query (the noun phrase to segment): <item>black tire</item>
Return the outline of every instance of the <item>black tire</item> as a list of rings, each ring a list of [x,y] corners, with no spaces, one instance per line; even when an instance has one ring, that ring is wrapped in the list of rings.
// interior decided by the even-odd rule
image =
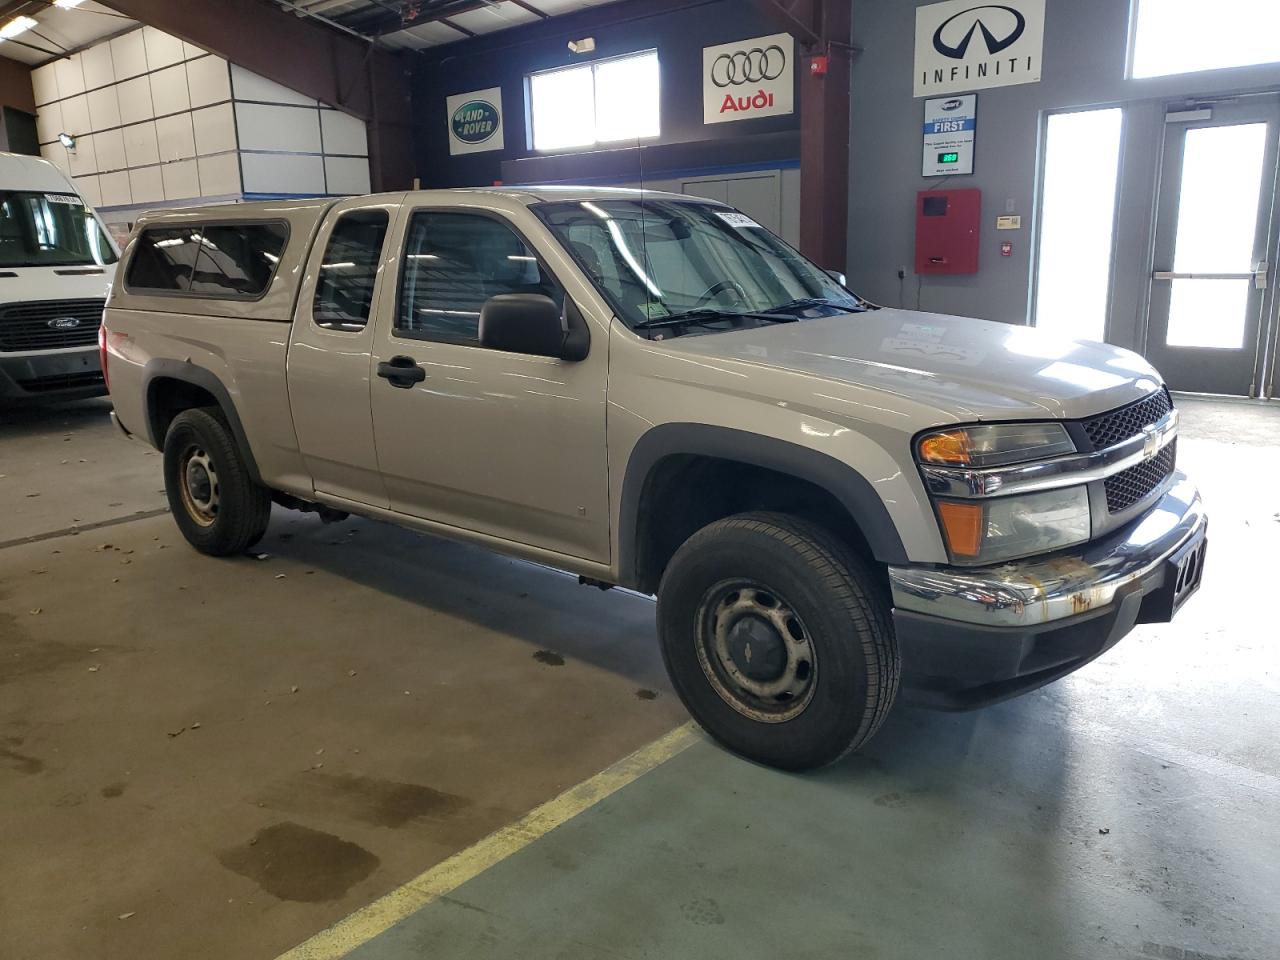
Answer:
[[[240,554],[259,541],[266,531],[270,519],[271,499],[270,492],[253,481],[229,428],[216,408],[185,410],[175,417],[166,434],[164,445],[164,474],[166,491],[170,509],[183,535],[196,550],[209,555],[220,556]],[[203,481],[194,485],[188,485],[188,471],[194,461],[197,475],[208,481],[208,499],[204,497]]]
[[[752,513],[727,518],[705,527],[683,544],[668,564],[659,587],[657,618],[663,657],[675,690],[696,721],[717,741],[742,756],[778,768],[804,771],[831,763],[865,744],[877,731],[897,696],[900,662],[884,588],[865,561],[839,539],[816,524],[784,514]],[[771,672],[780,655],[787,662],[781,679],[764,678],[760,685],[790,684],[785,691],[762,696],[739,685],[761,681],[742,672]],[[776,636],[766,625],[756,665],[751,663],[759,626],[741,622],[762,619],[776,625]],[[717,655],[721,649],[738,650],[737,660]],[[783,623],[795,644],[782,635]],[[716,637],[731,638],[718,648]]]

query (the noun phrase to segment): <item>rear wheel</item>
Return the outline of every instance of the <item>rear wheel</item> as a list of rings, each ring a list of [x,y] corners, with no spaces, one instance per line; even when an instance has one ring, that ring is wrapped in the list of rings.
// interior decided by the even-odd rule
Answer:
[[[676,552],[663,576],[658,595],[658,621],[664,659],[677,692],[694,717],[713,737],[739,754],[776,767],[797,770],[829,764],[867,742],[879,728],[897,695],[900,665],[883,589],[867,564],[835,536],[815,524],[788,515],[757,513],[728,518],[700,530]]]
[[[271,503],[270,492],[253,481],[231,433],[219,413],[211,409],[189,409],[175,417],[166,435],[164,447],[164,468],[166,491],[170,508],[181,531],[190,544],[203,553],[220,556],[242,553],[262,538],[269,522]]]

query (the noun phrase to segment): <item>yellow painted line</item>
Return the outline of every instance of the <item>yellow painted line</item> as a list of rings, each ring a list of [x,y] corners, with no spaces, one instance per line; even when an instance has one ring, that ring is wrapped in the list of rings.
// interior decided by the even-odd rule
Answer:
[[[277,960],[338,960],[407,917],[489,869],[693,745],[699,739],[690,721],[531,811],[520,819],[446,860],[280,956]]]

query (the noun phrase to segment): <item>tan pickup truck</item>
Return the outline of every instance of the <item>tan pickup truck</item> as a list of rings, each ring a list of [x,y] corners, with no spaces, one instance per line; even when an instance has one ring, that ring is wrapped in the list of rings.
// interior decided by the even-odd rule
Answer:
[[[243,552],[264,534],[273,502],[335,520],[353,513],[475,543],[576,573],[587,583],[656,593],[659,638],[674,687],[698,722],[733,751],[791,770],[826,764],[870,739],[899,694],[949,709],[986,704],[1053,681],[1098,656],[1138,623],[1168,621],[1200,582],[1207,524],[1196,488],[1175,467],[1178,415],[1158,374],[1134,353],[1002,324],[874,307],[744,215],[716,202],[650,192],[562,187],[442,191],[189,209],[145,217],[128,245],[106,313],[101,347],[118,425],[163,450],[166,488],[177,524],[194,547],[213,556]]]

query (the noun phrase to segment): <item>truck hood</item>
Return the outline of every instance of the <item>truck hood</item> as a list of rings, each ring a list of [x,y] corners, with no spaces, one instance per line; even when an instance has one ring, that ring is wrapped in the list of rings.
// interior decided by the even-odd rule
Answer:
[[[944,420],[963,421],[1042,418],[1077,419],[1109,410],[1148,395],[1162,383],[1160,376],[1140,355],[1099,342],[1070,340],[1031,328],[955,316],[882,308],[866,312],[697,336],[685,336],[667,342],[673,351],[788,370],[863,389],[896,395],[936,408]]]
[[[0,308],[8,304],[22,302],[106,298],[114,277],[115,263],[101,268],[79,267],[0,267]],[[90,269],[101,269],[101,273],[79,273]]]

